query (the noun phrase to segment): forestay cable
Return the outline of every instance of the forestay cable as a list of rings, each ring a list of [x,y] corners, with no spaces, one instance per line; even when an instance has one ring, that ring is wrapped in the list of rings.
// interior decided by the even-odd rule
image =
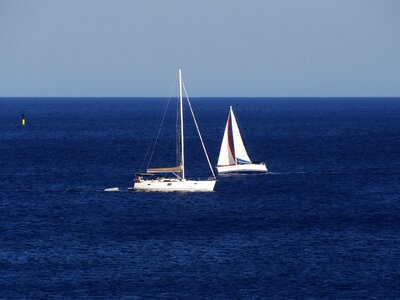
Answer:
[[[197,122],[191,105],[187,91],[184,83],[182,81],[182,84],[186,97],[191,113],[197,130],[202,146],[206,157],[211,171],[214,179],[216,179],[215,173],[214,172],[208,155],[202,138]]]

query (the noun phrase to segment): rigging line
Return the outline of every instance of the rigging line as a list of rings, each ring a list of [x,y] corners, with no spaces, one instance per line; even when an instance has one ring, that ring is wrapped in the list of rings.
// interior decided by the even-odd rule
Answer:
[[[160,125],[157,133],[156,138],[153,144],[152,150],[150,155],[146,169],[148,169],[152,159],[156,145],[158,141],[158,140],[162,127],[168,108],[170,101],[171,98],[170,97],[168,101],[162,117]]]
[[[148,163],[146,168],[148,169],[152,159],[155,150],[156,144],[157,146],[158,138],[159,138],[162,127],[166,114],[171,98],[171,96],[168,100],[166,107],[163,114],[159,128],[156,136],[149,159]]]
[[[163,122],[165,118],[166,112],[168,108],[170,101],[172,97],[173,90],[177,80],[176,76],[171,87],[168,101],[167,102],[166,107],[163,114],[158,132],[153,144],[153,141],[150,143],[148,147],[144,158],[141,164],[140,169],[141,171],[143,166],[146,161],[148,154],[151,148],[152,148],[151,156],[150,157],[148,161],[146,169],[148,168],[151,162],[152,157],[154,153],[155,147],[157,143],[158,139],[161,129]]]
[[[210,160],[205,147],[200,131],[194,114],[190,101],[186,88],[184,83],[182,81],[182,84],[186,97],[191,113],[197,130],[202,146],[206,157],[211,171],[214,179],[216,179],[216,177],[211,165]]]
[[[140,170],[144,170],[142,169],[144,164],[146,160],[150,149],[153,143],[154,142],[151,142],[148,147],[146,153],[142,162],[140,166]]]

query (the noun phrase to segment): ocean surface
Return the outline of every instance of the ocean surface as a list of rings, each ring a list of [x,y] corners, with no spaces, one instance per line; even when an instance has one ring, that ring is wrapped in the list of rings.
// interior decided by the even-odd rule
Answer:
[[[0,98],[0,299],[7,299],[149,299],[400,299],[400,99],[348,98],[344,99],[204,98],[191,99],[213,166],[216,162],[230,104],[234,107],[245,144],[252,159],[265,161],[270,171],[268,175],[219,177],[213,193],[170,193],[128,192],[136,172],[143,171],[147,164],[144,160],[148,147],[155,138],[168,98],[132,98],[16,99]],[[186,142],[187,178],[207,177],[211,175],[189,115],[186,114]],[[162,129],[151,167],[175,160],[175,132]],[[174,127],[175,119],[166,117],[165,128]],[[102,192],[107,187],[121,187],[121,192]],[[27,116],[27,126],[21,126],[22,111]],[[170,104],[171,113],[177,107]]]

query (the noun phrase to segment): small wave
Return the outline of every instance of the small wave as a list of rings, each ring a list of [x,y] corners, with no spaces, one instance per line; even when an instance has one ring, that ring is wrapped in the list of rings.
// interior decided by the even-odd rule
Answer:
[[[375,171],[325,171],[321,172],[315,171],[303,171],[299,172],[269,172],[265,174],[268,175],[302,175],[306,174],[313,175],[363,175],[367,174],[372,175],[400,175],[400,173],[399,172],[395,172]]]

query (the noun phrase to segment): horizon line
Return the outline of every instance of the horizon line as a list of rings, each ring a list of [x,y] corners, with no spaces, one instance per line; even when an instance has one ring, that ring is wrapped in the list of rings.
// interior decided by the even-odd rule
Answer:
[[[399,96],[190,96],[191,99],[197,98],[208,99],[227,99],[225,98],[233,99],[231,98],[238,99],[248,98],[253,99],[311,99],[341,99],[358,98],[362,99],[381,98],[386,98],[390,99],[395,98],[400,98],[400,94]],[[0,96],[0,100],[3,99],[19,99],[23,98],[34,99],[78,99],[82,98],[93,99],[111,99],[115,98],[120,99],[149,99],[172,98],[178,98],[178,96],[171,96],[173,97],[165,96]]]

